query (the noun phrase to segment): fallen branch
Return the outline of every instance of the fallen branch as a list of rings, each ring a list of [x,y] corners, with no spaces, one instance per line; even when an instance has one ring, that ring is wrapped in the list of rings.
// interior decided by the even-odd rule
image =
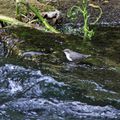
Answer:
[[[19,26],[28,27],[32,27],[30,24],[24,23],[14,18],[9,17],[2,15],[0,15],[0,21],[2,21],[8,24]]]

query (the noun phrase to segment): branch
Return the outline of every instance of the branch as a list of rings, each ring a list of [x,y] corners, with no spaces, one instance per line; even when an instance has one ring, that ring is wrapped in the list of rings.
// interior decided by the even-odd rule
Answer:
[[[2,15],[0,15],[0,21],[2,21],[9,24],[18,26],[31,27],[32,27],[30,24],[24,23],[14,18],[9,17]]]

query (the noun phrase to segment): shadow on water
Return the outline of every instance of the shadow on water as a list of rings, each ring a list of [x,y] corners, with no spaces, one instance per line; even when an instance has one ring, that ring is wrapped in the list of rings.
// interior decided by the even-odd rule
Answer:
[[[120,60],[119,51],[120,41],[119,28],[109,28],[111,29],[104,28],[96,30],[96,36],[92,40],[90,46],[85,49],[80,49],[80,44],[82,41],[81,37],[73,35],[63,35],[47,33],[43,33],[38,31],[26,28],[10,28],[0,32],[1,40],[5,42],[5,47],[1,42],[1,49],[4,52],[1,52],[0,66],[0,94],[1,98],[0,103],[0,118],[5,120],[10,119],[16,118],[17,120],[22,119],[59,120],[82,120],[86,119],[91,120],[96,119],[100,120],[109,119],[120,119],[120,78]],[[68,62],[62,52],[64,48],[68,48],[80,52],[87,54],[91,54],[92,57],[79,64]],[[32,55],[25,53],[32,51]],[[35,55],[33,51],[38,53]],[[3,57],[6,56],[7,58]]]

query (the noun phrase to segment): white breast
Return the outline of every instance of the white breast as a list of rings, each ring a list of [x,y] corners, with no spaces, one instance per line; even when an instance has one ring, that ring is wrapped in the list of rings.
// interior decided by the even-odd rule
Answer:
[[[68,53],[65,52],[65,54],[67,58],[69,61],[73,61],[70,57]]]

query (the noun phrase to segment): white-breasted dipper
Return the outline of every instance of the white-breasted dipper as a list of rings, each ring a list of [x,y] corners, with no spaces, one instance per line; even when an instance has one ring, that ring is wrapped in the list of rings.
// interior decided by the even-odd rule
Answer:
[[[69,49],[64,49],[63,51],[65,54],[67,59],[72,62],[73,61],[80,61],[91,56],[92,55],[87,55],[76,52],[73,51]]]

